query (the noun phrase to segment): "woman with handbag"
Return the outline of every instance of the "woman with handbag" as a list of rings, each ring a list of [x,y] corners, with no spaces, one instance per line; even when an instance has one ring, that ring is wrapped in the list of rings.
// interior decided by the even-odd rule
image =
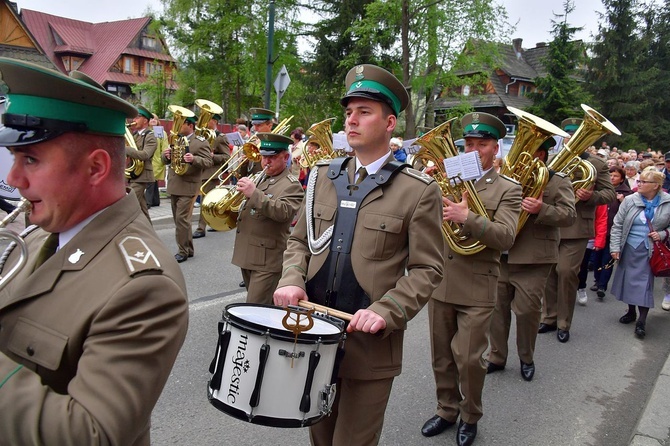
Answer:
[[[624,199],[614,220],[610,236],[610,250],[612,258],[619,261],[614,277],[611,292],[617,299],[628,304],[628,311],[618,320],[625,325],[636,321],[636,305],[639,310],[639,317],[635,329],[635,334],[642,339],[646,334],[646,320],[649,309],[654,307],[653,293],[654,277],[650,264],[650,260],[654,251],[654,242],[667,240],[668,234],[667,229],[670,224],[670,195],[662,190],[664,175],[653,167],[640,173],[638,191]]]

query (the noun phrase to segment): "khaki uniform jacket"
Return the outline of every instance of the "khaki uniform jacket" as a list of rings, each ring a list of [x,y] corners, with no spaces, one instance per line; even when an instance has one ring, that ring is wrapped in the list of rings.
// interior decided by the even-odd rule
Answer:
[[[521,186],[516,182],[500,175],[491,168],[486,174],[475,183],[475,188],[489,216],[480,216],[471,210],[463,227],[463,232],[471,237],[463,243],[470,244],[478,240],[487,247],[474,255],[461,255],[454,252],[447,242],[443,245],[445,259],[444,278],[432,295],[434,299],[452,304],[470,306],[494,306],[496,293],[497,281],[500,271],[500,253],[511,248],[515,239],[517,224],[521,208]]]
[[[387,325],[383,333],[374,335],[358,332],[347,335],[344,358],[340,368],[339,376],[357,379],[381,379],[399,375],[401,371],[403,335],[407,322],[415,316],[427,302],[433,290],[442,278],[443,264],[443,242],[440,225],[442,208],[439,187],[430,177],[411,169],[405,168],[393,178],[392,182],[373,191],[361,203],[354,232],[351,260],[356,279],[373,303],[368,308],[383,317]],[[304,204],[289,240],[283,263],[283,274],[278,287],[293,285],[305,288],[305,281],[311,279],[323,265],[329,250],[313,257],[308,246]],[[319,237],[334,223],[338,205],[337,196],[333,182],[327,178],[327,166],[319,163],[310,174],[317,174],[313,207],[315,235]],[[349,181],[353,184],[355,160],[351,159],[348,164]],[[391,154],[387,162],[394,160]]]
[[[299,181],[286,169],[276,177],[267,177],[260,183],[239,214],[232,263],[244,269],[279,273],[282,269],[282,256],[285,251],[291,223],[302,203],[304,193]]]
[[[127,156],[144,162],[144,169],[138,178],[129,181],[140,183],[152,183],[155,181],[153,172],[153,168],[151,160],[157,148],[157,141],[151,129],[147,128],[140,136],[140,132],[135,132],[133,135],[137,149],[126,146],[126,154]]]
[[[130,194],[103,211],[81,230],[75,237],[32,273],[37,255],[47,236],[43,230],[36,230],[25,238],[30,254],[27,265],[0,293],[0,381],[8,376],[20,363],[23,367],[6,381],[0,391],[0,443],[15,445],[51,444],[100,445],[149,445],[150,415],[168,377],[187,330],[188,308],[185,283],[180,268],[141,212],[135,194]],[[3,269],[8,270],[18,257],[18,249],[14,249]]]
[[[200,187],[202,178],[202,171],[212,165],[212,157],[208,143],[204,138],[191,134],[189,142],[189,152],[194,155],[193,161],[188,165],[188,169],[184,175],[177,175],[171,167],[168,168],[168,176],[167,193],[171,195],[180,196],[197,196]],[[170,165],[170,160],[162,156],[163,161],[166,165]]]
[[[521,231],[517,235],[513,246],[508,252],[508,264],[552,264],[558,262],[558,250],[560,238],[560,228],[574,224],[576,217],[574,194],[570,178],[561,173],[555,173],[548,182],[542,194],[542,204],[540,212],[534,215],[530,215]]]
[[[230,150],[227,138],[226,138],[225,134],[217,132],[217,135],[214,141],[211,152],[212,156],[212,165],[209,167],[204,169],[202,175],[202,180],[203,182],[209,179],[230,157]],[[218,180],[217,182],[214,184],[218,184]]]
[[[577,201],[576,206],[577,218],[574,224],[570,226],[561,228],[560,233],[562,239],[588,239],[594,237],[595,233],[594,226],[595,210],[598,205],[609,203],[616,198],[616,193],[611,181],[607,164],[603,160],[596,156],[590,156],[587,161],[591,163],[596,169],[597,173],[597,177],[592,197],[587,201]]]

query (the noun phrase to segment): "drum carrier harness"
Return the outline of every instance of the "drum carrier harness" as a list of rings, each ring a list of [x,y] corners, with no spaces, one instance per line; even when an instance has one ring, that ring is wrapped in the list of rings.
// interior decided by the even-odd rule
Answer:
[[[337,192],[338,206],[328,256],[324,264],[312,279],[306,282],[306,292],[312,302],[354,314],[357,310],[366,308],[371,304],[370,299],[358,282],[354,273],[351,261],[351,250],[358,213],[361,204],[368,194],[387,183],[391,182],[394,176],[409,164],[392,161],[386,164],[375,174],[367,175],[359,184],[350,184],[345,167],[353,157],[335,158],[329,165],[327,176],[333,183]],[[313,215],[307,215],[311,220]]]

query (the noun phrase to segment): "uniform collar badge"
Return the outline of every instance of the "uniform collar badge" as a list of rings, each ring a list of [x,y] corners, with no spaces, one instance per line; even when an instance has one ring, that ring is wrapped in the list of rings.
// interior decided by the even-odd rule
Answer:
[[[79,249],[78,248],[75,252],[68,257],[68,261],[72,264],[74,264],[78,263],[81,258],[85,253]]]

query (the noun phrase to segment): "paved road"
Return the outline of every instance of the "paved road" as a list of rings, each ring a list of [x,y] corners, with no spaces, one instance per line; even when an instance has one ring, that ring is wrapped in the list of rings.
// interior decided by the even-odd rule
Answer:
[[[532,383],[521,380],[515,346],[510,347],[510,359],[506,370],[487,377],[484,395],[484,417],[479,424],[478,445],[628,445],[638,429],[638,424],[647,406],[670,351],[667,335],[670,331],[670,314],[660,309],[662,289],[660,281],[656,287],[656,308],[650,312],[647,325],[647,338],[641,342],[633,336],[633,326],[625,326],[616,322],[627,308],[608,294],[604,302],[597,302],[592,291],[587,307],[577,307],[569,344],[560,344],[553,333],[539,335],[536,355],[537,373]],[[258,426],[234,419],[211,406],[206,397],[207,369],[216,347],[216,325],[225,306],[230,303],[243,301],[244,296],[237,284],[241,278],[239,270],[230,264],[235,234],[229,233],[208,233],[206,238],[195,241],[196,256],[182,265],[188,286],[190,303],[190,326],[186,341],[153,416],[152,440],[155,445],[308,445],[307,429],[283,429]],[[432,445],[455,444],[454,429],[428,440],[420,435],[420,426],[435,410],[434,384],[430,362],[427,311],[422,311],[411,323],[406,336],[403,374],[396,379],[387,412],[381,445]],[[654,412],[656,419],[646,428],[659,431],[657,438],[667,438],[669,422],[666,399],[656,398]],[[173,230],[165,219],[155,224],[159,234],[168,246],[176,250]],[[637,437],[638,444],[662,444],[645,437]],[[164,215],[167,205],[151,210]],[[665,384],[670,369],[666,369]]]

